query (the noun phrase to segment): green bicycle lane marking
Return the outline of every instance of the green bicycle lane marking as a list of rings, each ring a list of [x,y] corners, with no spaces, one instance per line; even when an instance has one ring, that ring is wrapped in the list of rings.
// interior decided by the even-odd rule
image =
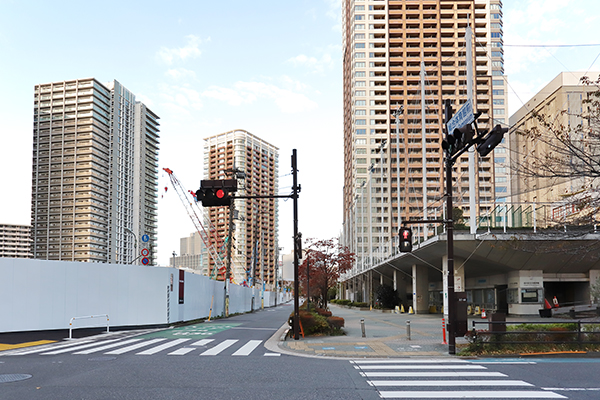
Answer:
[[[222,323],[218,324],[208,323],[197,324],[172,328],[155,332],[140,336],[140,338],[194,338],[204,338],[212,335],[232,328],[241,325],[240,323],[230,323],[226,324]]]

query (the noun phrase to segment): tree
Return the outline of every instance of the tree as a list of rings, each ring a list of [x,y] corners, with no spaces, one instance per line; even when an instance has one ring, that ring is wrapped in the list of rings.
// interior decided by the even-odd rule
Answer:
[[[581,83],[590,89],[584,95],[582,111],[569,113],[569,110],[564,110],[558,115],[547,115],[534,111],[533,115],[537,122],[537,126],[517,132],[528,145],[529,151],[525,154],[519,154],[518,161],[511,166],[515,172],[525,178],[536,178],[545,180],[544,184],[549,187],[555,184],[568,181],[577,182],[579,187],[563,199],[563,204],[571,206],[573,210],[586,212],[578,212],[579,221],[573,220],[572,222],[580,223],[584,221],[591,222],[596,218],[600,209],[600,77],[595,81],[583,76]],[[518,153],[521,149],[512,149]]]
[[[335,287],[341,275],[349,270],[354,263],[355,257],[354,253],[349,252],[348,248],[340,244],[338,238],[324,240],[308,239],[308,244],[305,249],[302,263],[299,268],[299,277],[303,292],[306,294],[307,269],[309,273],[310,287],[310,297],[317,300],[319,307],[326,309],[327,305],[329,289]]]

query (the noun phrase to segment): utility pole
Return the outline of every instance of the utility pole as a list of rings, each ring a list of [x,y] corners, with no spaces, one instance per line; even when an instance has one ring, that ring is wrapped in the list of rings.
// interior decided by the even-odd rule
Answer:
[[[293,219],[294,241],[294,316],[293,321],[294,339],[299,341],[299,272],[299,256],[298,229],[298,199],[299,187],[297,181],[297,150],[293,149],[291,160],[293,180],[292,194],[293,204]]]
[[[229,224],[228,231],[227,254],[226,269],[224,287],[224,311],[223,316],[228,317],[229,315],[229,304],[228,287],[230,279],[231,270],[232,254],[232,241],[233,225],[234,203],[232,200],[229,206]]]

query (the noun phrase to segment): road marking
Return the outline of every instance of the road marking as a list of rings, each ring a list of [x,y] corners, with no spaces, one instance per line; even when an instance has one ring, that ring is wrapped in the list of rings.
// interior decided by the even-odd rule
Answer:
[[[361,375],[365,377],[506,377],[507,375],[497,372],[361,372]]]
[[[542,390],[555,391],[600,391],[600,388],[541,388]]]
[[[184,355],[194,350],[196,350],[196,348],[184,347],[170,353],[167,354],[170,355]]]
[[[230,329],[235,330],[263,330],[272,331],[276,331],[280,328],[260,328],[242,327],[235,327]]]
[[[106,354],[117,355],[121,354],[138,349],[139,348],[144,347],[166,340],[166,338],[156,338],[158,339],[154,339],[147,341],[146,341],[130,346],[120,349],[112,351],[105,353]]]
[[[400,370],[407,369],[414,370],[437,369],[445,369],[449,368],[448,366],[434,365],[387,365],[383,366],[377,365],[366,365],[364,366],[355,366],[354,368],[362,370],[386,369],[389,370]],[[486,367],[478,365],[457,365],[450,368],[455,369],[486,369]]]
[[[246,356],[248,355],[262,343],[262,340],[250,340],[243,346],[238,350],[231,355],[233,356]]]
[[[191,344],[191,346],[204,346],[209,343],[215,340],[213,339],[203,339],[198,341],[197,341]]]
[[[279,353],[265,353],[264,356],[278,357],[282,355]]]
[[[535,386],[531,384],[520,380],[433,380],[429,381],[421,380],[384,380],[380,381],[367,381],[369,385],[376,387],[399,386],[433,386],[438,387],[447,386]]]
[[[210,356],[219,354],[219,353],[232,345],[238,341],[239,340],[226,340],[224,341],[218,345],[200,354],[200,356]]]
[[[54,350],[49,352],[41,353],[41,355],[53,355],[74,351],[99,345],[99,344],[115,342],[122,339],[113,339],[111,340],[107,340],[99,343],[99,342],[90,343],[83,345],[73,347],[65,348],[58,350]]]
[[[36,346],[53,343],[57,341],[54,340],[41,340],[37,341],[27,342],[15,344],[8,344],[0,343],[0,351],[16,349]]]
[[[90,340],[87,340],[83,341],[73,342],[69,343],[50,346],[45,346],[42,348],[38,348],[31,350],[18,351],[13,353],[10,353],[10,355],[25,355],[29,354],[40,353],[47,350],[54,349],[77,346],[85,343],[89,343],[92,341]]]
[[[466,399],[470,398],[487,399],[499,398],[506,399],[563,399],[567,397],[552,392],[536,391],[388,391],[379,393],[381,398],[418,399],[424,398],[449,399]]]
[[[190,339],[176,339],[166,343],[138,353],[135,354],[138,355],[152,355],[168,348],[175,346],[184,342],[188,341]]]
[[[119,342],[106,345],[103,346],[85,350],[73,353],[74,354],[90,354],[95,352],[102,351],[107,349],[116,347],[131,343],[137,342],[142,339],[130,339],[122,342]]]
[[[466,360],[440,359],[396,359],[366,360],[358,359],[356,360],[352,360],[349,362],[356,364],[414,364],[425,363],[429,364],[438,363],[442,363],[446,364],[453,363],[470,363]]]

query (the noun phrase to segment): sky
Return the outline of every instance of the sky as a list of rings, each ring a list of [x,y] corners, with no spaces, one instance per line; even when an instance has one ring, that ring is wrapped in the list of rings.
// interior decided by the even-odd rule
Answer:
[[[160,117],[158,255],[159,265],[167,265],[173,251],[179,254],[179,240],[195,230],[162,168],[170,168],[187,189],[196,190],[203,175],[203,138],[236,129],[246,130],[279,148],[280,194],[291,194],[291,153],[298,149],[298,181],[302,188],[299,199],[299,229],[305,238],[328,239],[340,234],[342,226],[343,143],[341,0],[256,1],[232,0],[225,2],[191,1],[50,1],[0,0],[0,165],[2,188],[0,199],[0,223],[30,224],[33,106],[33,89],[36,84],[80,78],[94,77],[101,82],[117,80]],[[600,2],[594,0],[504,0],[505,69],[509,86],[509,113],[513,113],[560,72],[600,70],[600,46],[574,47],[517,47],[513,45],[599,44]],[[279,200],[280,244],[285,254],[292,250],[293,221],[291,200]]]

